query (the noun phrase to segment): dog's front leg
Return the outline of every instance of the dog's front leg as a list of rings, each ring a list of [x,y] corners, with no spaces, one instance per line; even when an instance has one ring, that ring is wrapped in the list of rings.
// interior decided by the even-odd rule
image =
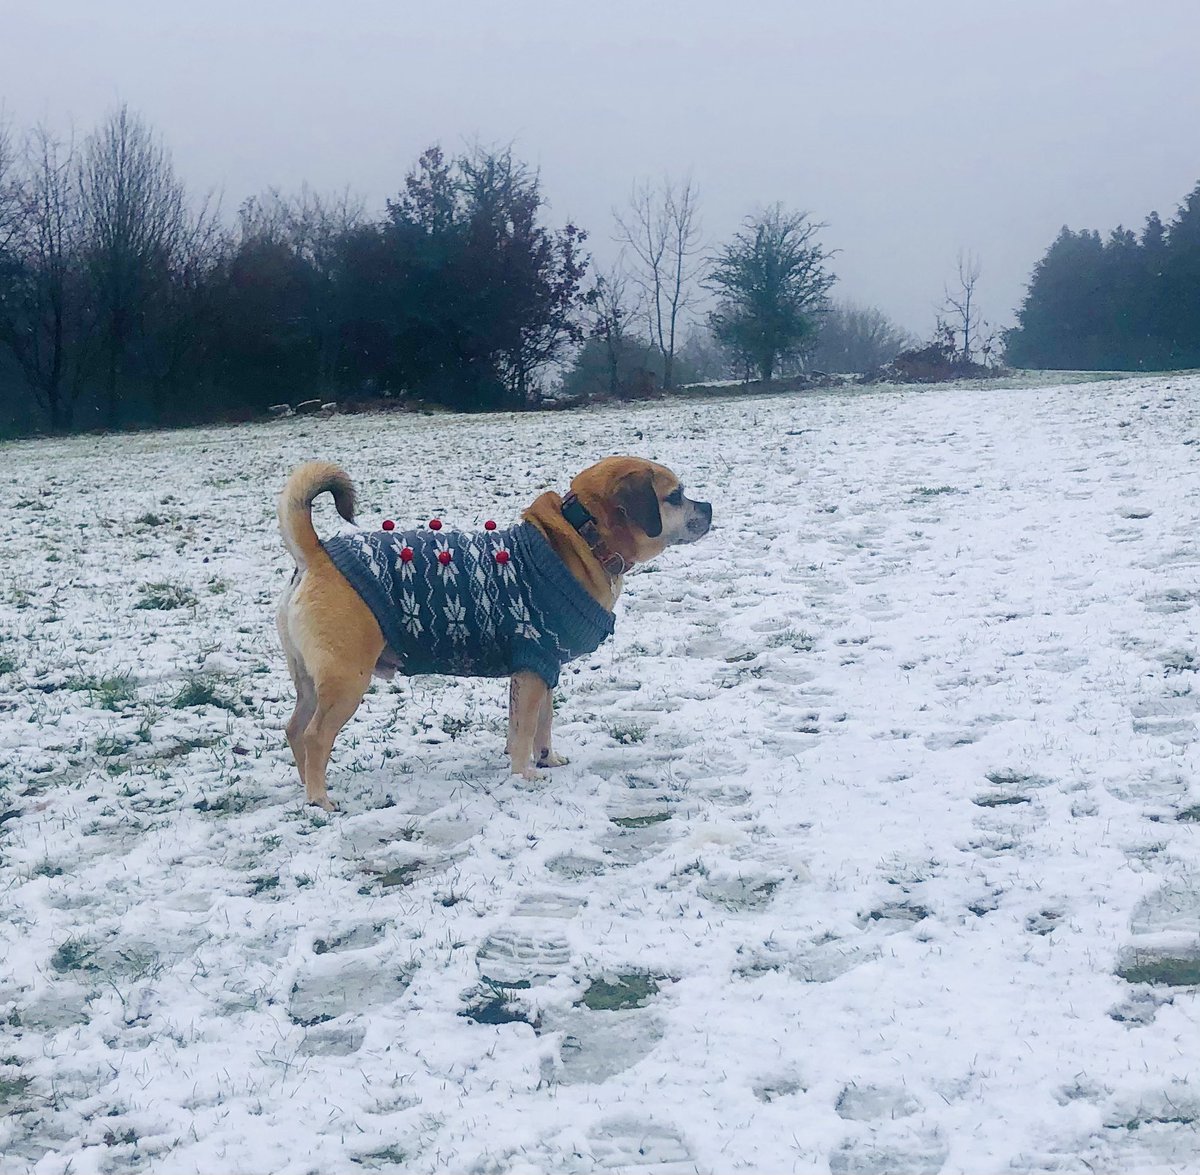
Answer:
[[[547,689],[539,711],[535,742],[534,756],[537,767],[554,767],[565,765],[569,760],[553,751],[552,744],[553,700],[552,690]]]
[[[510,680],[510,698],[508,748],[512,772],[529,780],[538,779],[538,774],[533,766],[534,752],[543,705],[549,706],[549,688],[538,674],[528,671],[521,671],[513,674]]]

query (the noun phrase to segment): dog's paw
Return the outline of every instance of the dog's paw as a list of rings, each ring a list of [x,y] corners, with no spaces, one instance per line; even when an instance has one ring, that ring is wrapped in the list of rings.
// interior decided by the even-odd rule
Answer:
[[[316,798],[310,798],[306,801],[312,806],[317,807],[328,813],[332,813],[338,811],[338,806],[326,796]]]
[[[571,760],[553,751],[549,751],[540,756],[537,762],[537,767],[548,768],[552,768],[560,766],[567,765]]]
[[[532,782],[537,781],[543,778],[542,773],[532,766],[528,766],[522,769],[513,768],[513,774],[518,776],[524,780]]]

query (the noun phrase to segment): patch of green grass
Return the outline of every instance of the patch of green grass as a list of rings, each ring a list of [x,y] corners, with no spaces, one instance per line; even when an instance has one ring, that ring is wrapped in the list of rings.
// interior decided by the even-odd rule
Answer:
[[[55,950],[50,959],[50,966],[55,972],[62,974],[78,970],[96,970],[95,964],[89,963],[97,948],[90,947],[80,939],[69,938]]]
[[[1136,1116],[1124,1122],[1118,1123],[1105,1123],[1105,1129],[1135,1131],[1146,1125],[1194,1125],[1198,1119],[1193,1115],[1182,1113],[1178,1115]]]
[[[210,676],[199,675],[189,678],[172,700],[171,705],[176,709],[185,709],[208,705],[238,713],[238,703],[223,691],[221,679]]]
[[[127,673],[117,673],[101,677],[89,675],[70,678],[63,684],[65,689],[88,693],[93,704],[102,709],[120,711],[137,698],[136,686],[133,677]]]
[[[442,718],[441,727],[442,731],[450,737],[451,741],[455,741],[458,737],[471,729],[473,725],[469,719],[447,715]]]
[[[12,586],[8,591],[7,596],[7,601],[15,610],[24,610],[30,607],[33,602],[33,593],[28,589],[16,586]]]
[[[645,739],[649,729],[644,725],[634,723],[609,726],[609,733],[616,742],[622,745],[632,745],[640,743]]]
[[[186,586],[163,581],[142,584],[139,589],[142,598],[134,605],[134,609],[151,610],[170,610],[195,607],[198,602],[196,595]]]
[[[1176,820],[1183,822],[1195,822],[1200,823],[1200,805],[1195,805],[1177,812]]]
[[[15,657],[8,653],[0,651],[0,675],[10,674],[16,671],[18,667],[18,663]]]
[[[528,1014],[515,1007],[511,1002],[512,987],[501,985],[485,979],[484,983],[486,990],[479,993],[476,999],[461,1010],[458,1015],[479,1024],[492,1025],[500,1025],[512,1023],[525,1023],[537,1028],[538,1021],[530,1018]]]
[[[239,814],[253,808],[257,801],[255,797],[242,792],[235,788],[210,801],[206,796],[192,805],[193,809],[200,812],[219,814]]]
[[[407,1161],[408,1153],[395,1146],[391,1145],[384,1148],[361,1155],[350,1157],[353,1163],[371,1168],[379,1168],[402,1167]]]
[[[265,876],[254,879],[254,883],[251,890],[251,896],[257,896],[261,894],[278,888],[280,883],[280,879],[278,875],[273,875],[269,876]]]
[[[781,648],[788,647],[801,652],[810,652],[815,648],[816,638],[806,631],[792,628],[787,628],[773,635],[768,641],[768,646],[772,648]]]
[[[1136,952],[1129,961],[1118,968],[1116,973],[1118,977],[1132,984],[1144,983],[1159,986],[1200,986],[1200,955],[1190,955],[1176,956],[1145,952]]]
[[[1200,668],[1200,657],[1191,651],[1181,649],[1172,651],[1161,659],[1167,672],[1193,672]]]
[[[411,862],[389,870],[380,877],[380,884],[386,889],[410,884],[414,879],[420,868],[419,863]]]
[[[999,787],[1011,787],[1025,785],[1037,788],[1048,785],[1051,781],[1041,776],[1008,768],[1003,768],[987,772],[984,777],[993,784]]]
[[[31,1083],[31,1079],[25,1077],[5,1078],[0,1076],[0,1108],[4,1107],[9,1103],[18,1099],[25,1091]]]
[[[162,749],[151,756],[153,762],[165,762],[188,754],[197,749],[205,749],[214,745],[220,741],[220,737],[212,736],[199,736],[189,739],[178,739],[169,746]]]
[[[987,795],[976,797],[972,801],[975,805],[986,808],[1024,804],[1030,802],[1029,797],[1023,795],[1005,794],[998,795]]]
[[[612,818],[612,822],[620,827],[630,829],[647,827],[670,819],[672,813],[665,811],[641,816],[617,817]]]
[[[585,1006],[594,1011],[613,1011],[642,1007],[660,990],[655,978],[645,973],[617,974],[615,983],[610,983],[602,979],[593,980],[581,999]]]
[[[148,511],[133,520],[136,525],[155,527],[163,525],[169,521],[166,516],[157,514],[152,511]]]
[[[111,758],[118,756],[128,749],[131,744],[129,740],[119,736],[112,736],[106,735],[98,738],[95,745],[96,753],[102,757]]]
[[[887,921],[914,923],[922,921],[930,916],[930,911],[923,906],[909,902],[887,903],[882,907],[871,910],[867,915],[860,917],[859,921],[864,925],[872,922]]]

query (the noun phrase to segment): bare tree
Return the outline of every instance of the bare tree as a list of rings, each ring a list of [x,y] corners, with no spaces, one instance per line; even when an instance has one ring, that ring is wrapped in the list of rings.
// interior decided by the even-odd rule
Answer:
[[[79,176],[80,197],[83,207],[83,250],[94,290],[105,363],[106,421],[110,428],[119,423],[125,368],[155,294],[166,284],[171,259],[184,239],[188,228],[183,188],[176,177],[168,151],[136,116],[123,105],[85,143]]]
[[[171,243],[164,278],[146,315],[145,364],[155,419],[166,420],[169,396],[180,388],[190,360],[197,358],[208,329],[220,316],[213,276],[228,255],[230,239],[221,222],[219,203],[209,196],[194,213],[186,210],[177,236]]]
[[[242,236],[285,246],[304,263],[312,277],[309,303],[305,317],[310,329],[317,362],[317,379],[322,394],[330,394],[336,387],[341,344],[342,302],[344,292],[338,280],[345,238],[365,223],[365,207],[361,198],[347,189],[332,196],[323,196],[304,185],[297,197],[289,198],[272,188],[262,197],[245,202],[241,210]]]
[[[674,361],[677,337],[686,311],[695,296],[694,281],[701,269],[701,234],[698,218],[698,191],[690,176],[678,184],[666,177],[657,190],[645,181],[633,189],[625,212],[614,212],[618,230],[617,238],[631,257],[631,277],[643,294],[651,340],[663,355],[663,387],[668,390],[674,386]]]
[[[810,358],[812,367],[826,372],[863,373],[872,372],[888,363],[902,350],[916,345],[917,341],[912,334],[898,326],[879,309],[842,301],[831,305],[821,318],[814,349]]]
[[[19,185],[20,212],[13,235],[9,238],[10,274],[8,295],[0,300],[0,339],[16,362],[30,390],[55,432],[72,428],[75,408],[89,370],[91,336],[87,294],[79,256],[80,212],[75,172],[76,156],[72,143],[63,144],[43,128],[36,128],[26,139],[23,156],[23,182]]]
[[[0,257],[6,252],[18,232],[22,209],[21,187],[16,168],[16,154],[9,126],[6,121],[0,121]]]
[[[615,397],[620,391],[620,370],[626,347],[629,323],[638,308],[630,300],[627,277],[617,266],[606,275],[600,275],[595,282],[590,329],[591,336],[603,343],[609,378],[609,393]]]
[[[976,300],[976,289],[981,273],[981,263],[976,255],[960,250],[957,259],[957,285],[953,290],[947,286],[941,314],[948,320],[948,325],[954,335],[962,338],[960,357],[964,363],[972,363],[972,350],[978,340],[980,329],[979,315]]]

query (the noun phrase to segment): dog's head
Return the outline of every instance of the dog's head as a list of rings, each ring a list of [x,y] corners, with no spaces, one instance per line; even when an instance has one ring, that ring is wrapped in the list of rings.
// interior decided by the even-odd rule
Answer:
[[[696,541],[709,531],[712,519],[711,503],[688,499],[678,478],[669,468],[644,459],[628,457],[609,457],[584,470],[572,481],[571,488],[584,506],[594,517],[600,533],[610,547],[632,564],[648,560],[668,546]]]

